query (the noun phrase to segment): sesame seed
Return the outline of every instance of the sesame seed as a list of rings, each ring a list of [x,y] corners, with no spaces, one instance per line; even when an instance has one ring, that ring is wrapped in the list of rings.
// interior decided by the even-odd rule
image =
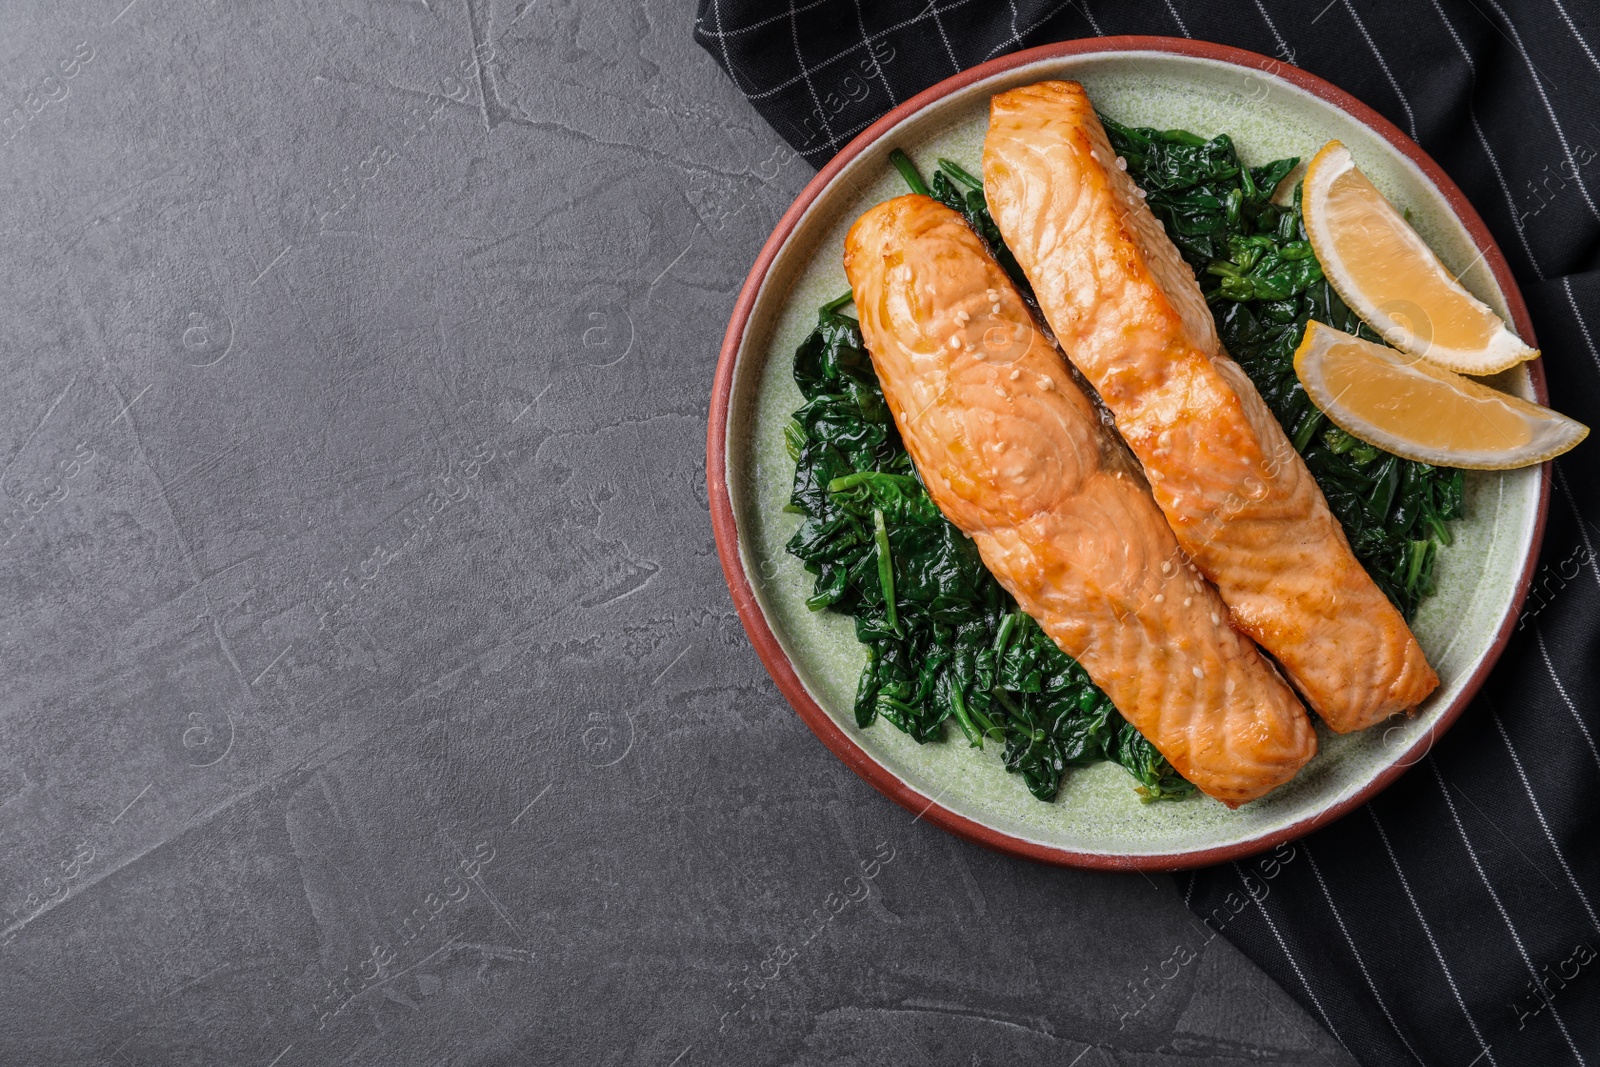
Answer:
[[[1136,195],[1142,200],[1146,198],[1146,192],[1141,188],[1136,188]]]
[[[1041,375],[1039,379],[1039,386],[1046,390],[1050,390],[1054,388],[1054,381],[1047,375]]]
[[[952,334],[949,338],[948,344],[951,349],[958,349],[960,346],[960,336],[957,334]]]
[[[1014,381],[1018,379],[1021,373],[1020,369],[1013,368],[1009,374],[1009,378]]]
[[[992,314],[997,315],[1000,313],[1000,306],[997,301],[992,304],[991,311]]]
[[[1192,597],[1186,597],[1184,600],[1184,606],[1188,607],[1192,606]]]
[[[1118,169],[1123,171],[1127,171],[1127,162],[1125,158],[1120,155],[1116,157],[1115,163]]]
[[[1210,617],[1213,624],[1216,625],[1220,625],[1221,619],[1217,613],[1212,613]]]
[[[1159,604],[1160,603],[1164,603],[1165,599],[1164,594],[1158,594],[1154,597],[1154,601]]]
[[[1200,667],[1196,666],[1192,670],[1193,675],[1198,679],[1203,679],[1204,673]]]

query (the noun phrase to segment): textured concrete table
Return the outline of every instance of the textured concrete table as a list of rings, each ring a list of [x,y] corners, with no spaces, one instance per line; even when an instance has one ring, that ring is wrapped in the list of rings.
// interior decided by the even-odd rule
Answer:
[[[0,707],[0,1064],[612,1064],[1349,1063],[1339,1046],[1228,944],[1205,941],[1167,880],[1054,871],[985,852],[912,820],[829,756],[781,699],[746,642],[717,568],[706,511],[702,438],[715,352],[738,285],[772,223],[809,176],[690,40],[690,2],[406,0],[34,0],[0,14],[4,393],[0,393],[3,703]]]

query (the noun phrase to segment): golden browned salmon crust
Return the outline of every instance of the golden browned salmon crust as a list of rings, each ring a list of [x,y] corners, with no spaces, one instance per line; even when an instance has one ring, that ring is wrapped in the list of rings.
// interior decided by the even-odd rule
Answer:
[[[1278,660],[1308,702],[1336,732],[1359,730],[1417,705],[1439,682],[1403,618],[1356,559],[1315,481],[1247,376],[1222,350],[1198,283],[1121,166],[1083,89],[1074,83],[1052,80],[994,96],[984,154],[985,190],[997,225],[1035,289],[1041,309],[1066,354],[1105,400],[1122,435],[1137,455],[1177,540],[1218,588],[1237,624]]]
[[[961,216],[926,196],[904,196],[868,210],[846,236],[845,262],[866,343],[905,443],[932,497],[947,518],[975,541],[986,566],[1066,654],[1077,659],[1123,714],[1199,789],[1232,806],[1257,798],[1292,777],[1316,752],[1315,732],[1294,694],[1252,643],[1230,625],[1221,599],[1183,555],[1130,456],[1110,432],[1011,283]]]

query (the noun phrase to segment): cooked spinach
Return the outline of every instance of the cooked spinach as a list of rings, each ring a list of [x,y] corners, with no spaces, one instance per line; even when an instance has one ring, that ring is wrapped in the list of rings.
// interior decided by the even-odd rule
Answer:
[[[1125,127],[1102,116],[1108,137],[1186,261],[1194,269],[1213,312],[1223,345],[1247,372],[1313,473],[1357,556],[1377,584],[1409,619],[1434,588],[1434,567],[1440,547],[1452,543],[1448,522],[1464,514],[1464,472],[1401,459],[1356,439],[1329,423],[1308,399],[1293,370],[1293,356],[1309,319],[1383,343],[1343,302],[1324,278],[1301,219],[1299,185],[1290,205],[1275,204],[1270,197],[1299,161],[1285,158],[1259,167],[1244,167],[1226,134],[1207,140],[1187,132]]]
[[[946,520],[930,498],[898,435],[854,318],[843,313],[848,294],[820,309],[816,328],[796,351],[793,376],[805,400],[785,432],[796,470],[789,510],[805,517],[787,547],[816,578],[807,606],[849,614],[868,655],[855,698],[856,723],[864,729],[880,716],[921,743],[943,740],[950,719],[970,745],[999,744],[1007,770],[1020,774],[1034,797],[1053,800],[1065,769],[1111,758],[1132,773],[1145,799],[1176,799],[1194,791],[1149,742],[1121,717],[1079,665],[1061,652],[986,570],[973,542]]]

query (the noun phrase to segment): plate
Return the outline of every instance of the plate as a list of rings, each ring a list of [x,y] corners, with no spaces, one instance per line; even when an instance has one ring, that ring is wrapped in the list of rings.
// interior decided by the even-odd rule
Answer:
[[[794,475],[782,430],[802,399],[790,376],[794,349],[814,325],[818,306],[848,289],[841,262],[843,233],[867,207],[905,191],[887,153],[902,147],[929,172],[940,155],[978,171],[990,96],[1013,87],[1052,78],[1079,80],[1101,111],[1126,124],[1230,134],[1249,165],[1293,155],[1307,159],[1330,138],[1342,141],[1382,192],[1411,215],[1414,226],[1466,285],[1536,345],[1527,312],[1504,259],[1477,213],[1437,165],[1389,121],[1327,82],[1265,56],[1213,44],[1166,38],[1122,37],[1069,42],[1027,50],[975,67],[912,98],[859,135],[810,182],[768,239],[739,296],[720,355],[708,427],[707,485],[719,554],[738,611],[759,656],[803,720],[851,769],[905,808],[963,838],[1010,853],[1060,865],[1104,869],[1175,870],[1241,858],[1310,832],[1354,809],[1422,759],[1469,703],[1509,638],[1530,584],[1548,503],[1549,472],[1546,467],[1467,475],[1467,516],[1454,525],[1455,543],[1439,557],[1436,594],[1423,603],[1412,627],[1442,682],[1415,716],[1342,737],[1318,725],[1320,753],[1291,783],[1235,812],[1202,795],[1181,802],[1141,803],[1126,772],[1109,762],[1069,772],[1054,803],[1033,800],[1020,777],[1006,773],[994,746],[974,751],[958,739],[921,746],[883,721],[863,730],[854,725],[852,698],[865,655],[846,616],[806,610],[811,577],[783,548],[800,519],[783,511]],[[1530,399],[1546,401],[1542,369],[1537,361],[1506,372],[1495,384]]]

